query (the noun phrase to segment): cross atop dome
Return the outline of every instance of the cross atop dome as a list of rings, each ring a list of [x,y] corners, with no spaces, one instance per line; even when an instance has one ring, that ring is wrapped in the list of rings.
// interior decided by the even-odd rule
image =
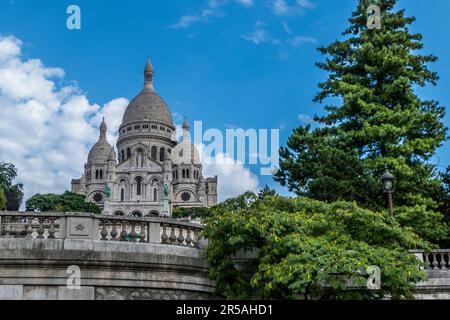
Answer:
[[[153,80],[154,72],[152,64],[149,58],[147,61],[144,71],[144,89],[153,89]]]

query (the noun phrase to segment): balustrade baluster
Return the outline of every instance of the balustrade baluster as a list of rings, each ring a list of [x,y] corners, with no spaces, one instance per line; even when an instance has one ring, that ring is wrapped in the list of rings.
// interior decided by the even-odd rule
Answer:
[[[10,235],[12,228],[11,219],[9,217],[6,219],[5,220],[4,235],[6,236]]]
[[[21,219],[20,217],[16,217],[16,229],[15,236],[16,238],[20,238],[22,235],[23,230],[22,228]]]
[[[432,268],[433,270],[437,270],[438,268],[438,264],[437,257],[436,253],[432,253]]]
[[[122,223],[122,229],[120,235],[120,241],[127,241],[127,238],[128,234],[126,230],[126,221],[123,220]]]
[[[43,223],[43,218],[40,217],[38,220],[39,225],[37,231],[38,235],[37,236],[38,239],[43,239],[44,237],[44,233],[45,231]]]
[[[131,228],[130,237],[132,242],[136,242],[137,240],[137,234],[135,230],[136,222],[132,221],[134,222],[131,222],[132,230]]]
[[[185,239],[183,233],[183,227],[181,226],[178,227],[179,232],[178,239],[177,237],[178,243],[179,245],[183,245]]]
[[[10,220],[10,227],[9,234],[11,237],[15,237],[16,233],[15,221],[15,217],[11,217]]]
[[[50,218],[50,226],[48,230],[48,239],[55,239],[55,235],[56,231],[55,229],[54,222],[55,218]]]
[[[167,230],[167,226],[166,224],[162,224],[163,230],[163,232],[161,236],[161,243],[165,244],[168,243],[168,239]]]
[[[191,245],[192,239],[190,235],[191,228],[187,227],[187,235],[185,241],[186,241],[186,245],[189,246]]]
[[[197,248],[198,248],[199,241],[198,240],[198,230],[195,228],[193,228],[193,238],[192,242],[194,247]]]
[[[25,218],[26,220],[26,224],[25,228],[26,232],[26,238],[28,239],[32,239],[33,228],[32,225],[33,218],[32,217],[30,218]]]
[[[447,270],[447,265],[446,267],[447,261],[446,263],[445,256],[449,257],[448,256],[448,253],[441,252],[440,257],[441,255],[440,267],[441,265],[441,270]]]
[[[108,240],[107,238],[108,234],[107,225],[107,220],[101,220],[102,226],[101,235],[101,239],[102,241],[106,241]]]
[[[0,220],[0,237],[6,235],[7,235],[6,228],[7,230],[7,217],[2,217]]]
[[[118,233],[116,226],[116,222],[114,221],[112,221],[112,229],[110,233],[111,236],[111,240],[116,240]]]
[[[147,242],[145,229],[146,227],[146,223],[142,222],[140,225],[141,228],[139,236],[140,240],[140,242]]]
[[[171,233],[169,239],[172,244],[176,242],[177,238],[175,234],[175,227],[172,223],[171,228]]]
[[[425,270],[429,270],[431,267],[431,263],[429,259],[429,255],[428,253],[424,253],[423,256],[424,256],[424,260]]]

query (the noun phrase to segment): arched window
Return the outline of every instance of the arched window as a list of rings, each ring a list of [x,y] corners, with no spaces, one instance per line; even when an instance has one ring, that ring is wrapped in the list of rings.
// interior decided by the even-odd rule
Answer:
[[[164,161],[165,151],[164,147],[163,149],[162,147],[160,150],[160,160],[161,162]]]
[[[142,183],[143,179],[141,177],[137,177],[135,178],[136,186],[136,195],[142,195]]]
[[[131,157],[131,149],[129,148],[127,148],[127,159]]]
[[[96,170],[96,180],[100,179],[99,178],[99,170]]]
[[[151,158],[152,160],[156,160],[157,158],[157,147],[155,146],[154,145],[151,149]]]
[[[182,177],[184,180],[185,176],[185,169],[182,169]]]
[[[131,213],[131,216],[134,217],[142,217],[142,213],[139,211],[135,211]]]
[[[189,169],[186,169],[186,178],[189,179]]]
[[[123,149],[121,152],[121,160],[124,161],[125,161],[125,152]]]
[[[158,200],[157,193],[157,188],[154,188],[153,191],[153,201],[157,201]]]
[[[104,179],[103,178],[103,170],[100,170],[100,180]]]
[[[121,179],[119,183],[120,197],[120,201],[125,201],[125,195],[127,188],[127,184],[125,180],[123,179]]]

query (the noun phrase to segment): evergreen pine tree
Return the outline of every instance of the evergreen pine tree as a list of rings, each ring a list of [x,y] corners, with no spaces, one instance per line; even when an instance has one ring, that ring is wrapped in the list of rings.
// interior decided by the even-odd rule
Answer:
[[[325,116],[314,116],[319,127],[302,126],[294,130],[285,148],[280,151],[280,169],[274,179],[298,194],[325,201],[346,200],[355,200],[364,206],[377,210],[384,208],[384,195],[379,181],[386,163],[397,180],[394,198],[399,220],[414,227],[415,217],[420,213],[423,223],[433,227],[427,231],[419,230],[422,235],[432,240],[442,239],[448,231],[441,224],[442,216],[434,211],[437,207],[433,192],[439,184],[435,166],[429,161],[446,138],[447,129],[442,121],[446,111],[437,101],[422,99],[416,93],[417,88],[430,84],[435,85],[438,78],[437,73],[429,69],[428,65],[437,60],[435,56],[422,54],[422,34],[411,32],[410,26],[416,18],[406,16],[405,11],[396,9],[396,0],[361,0],[349,20],[350,26],[343,34],[343,39],[318,49],[327,59],[316,65],[328,73],[328,79],[318,85],[320,89],[313,101],[325,104]],[[378,5],[381,10],[381,29],[369,29],[367,25],[368,17],[367,8],[373,4]]]

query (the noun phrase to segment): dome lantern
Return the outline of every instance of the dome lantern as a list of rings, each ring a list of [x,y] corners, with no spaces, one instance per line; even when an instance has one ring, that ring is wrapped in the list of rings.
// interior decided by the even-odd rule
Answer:
[[[105,120],[104,116],[103,118],[100,126],[100,139],[106,139],[107,126]]]
[[[153,89],[153,82],[154,72],[153,67],[151,63],[150,59],[148,59],[144,70],[144,89]]]
[[[153,67],[149,59],[145,67],[144,74],[144,88],[138,95],[131,100],[125,111],[120,129],[132,123],[138,122],[149,121],[157,122],[164,125],[168,126],[171,130],[175,130],[172,114],[164,100],[155,92],[153,85]]]
[[[183,141],[190,141],[189,132],[190,127],[189,126],[186,115],[184,121],[184,122],[182,126],[183,132]]]

